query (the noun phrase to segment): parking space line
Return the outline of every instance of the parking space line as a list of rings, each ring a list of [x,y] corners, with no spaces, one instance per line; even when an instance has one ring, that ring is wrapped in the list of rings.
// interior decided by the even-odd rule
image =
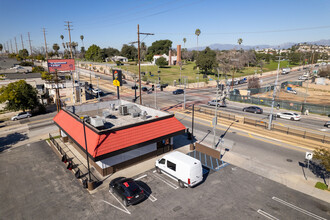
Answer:
[[[273,216],[268,213],[263,211],[264,210],[259,209],[257,212],[261,215],[262,215],[267,218],[273,220],[279,220],[279,219]]]
[[[153,202],[157,201],[157,197],[156,199],[152,194],[151,196],[151,193],[144,188],[140,186],[144,191],[147,195],[149,200],[152,202]]]
[[[113,207],[118,209],[119,210],[131,215],[131,213],[129,211],[117,198],[109,191],[109,192],[118,202],[119,204],[120,202],[121,206],[125,209],[123,209],[112,204],[104,200],[101,200],[104,202],[112,206]]]
[[[139,177],[134,179],[134,180],[138,180],[143,178],[147,176],[147,174],[146,174],[144,175],[143,175]]]
[[[180,188],[179,187],[170,182],[169,182],[165,179],[163,178],[159,175],[155,173],[154,175],[159,179],[171,187],[176,190],[176,189]]]
[[[326,220],[326,219],[315,214],[303,209],[296,206],[292,204],[280,199],[276,197],[272,197],[272,199],[289,207],[296,210],[313,218],[320,220]]]

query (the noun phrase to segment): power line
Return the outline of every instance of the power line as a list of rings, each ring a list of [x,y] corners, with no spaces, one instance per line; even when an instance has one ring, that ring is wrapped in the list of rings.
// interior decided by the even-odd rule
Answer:
[[[301,28],[284,29],[274,30],[257,31],[243,32],[227,32],[209,33],[203,33],[203,35],[228,35],[247,34],[254,34],[267,33],[284,32],[297,31],[310,30],[321,29],[325,29],[330,28],[330,25],[326,26],[309,27]],[[164,33],[154,33],[156,34],[163,35],[161,34],[172,35],[196,35],[193,33],[166,33],[162,32]]]

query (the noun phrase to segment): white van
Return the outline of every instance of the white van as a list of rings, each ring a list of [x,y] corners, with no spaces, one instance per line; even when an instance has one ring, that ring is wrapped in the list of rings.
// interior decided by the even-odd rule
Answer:
[[[165,155],[163,158],[156,161],[155,167],[158,173],[163,173],[167,175],[171,178],[178,181],[179,187],[183,188],[187,186],[191,187],[199,183],[203,180],[203,174],[202,165],[200,161],[190,156],[177,151],[175,151]]]

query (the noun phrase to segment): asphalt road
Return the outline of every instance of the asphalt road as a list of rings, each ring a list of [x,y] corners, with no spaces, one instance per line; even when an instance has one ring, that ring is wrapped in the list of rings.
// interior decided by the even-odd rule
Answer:
[[[41,141],[25,145],[17,148],[9,149],[0,153],[0,165],[1,169],[0,176],[0,214],[3,219],[144,219],[265,219],[269,216],[279,219],[330,219],[330,213],[329,204],[299,192],[255,174],[231,165],[225,167],[216,172],[205,172],[205,182],[194,188],[188,188],[184,189],[178,188],[175,182],[162,174],[158,175],[151,170],[135,177],[148,194],[148,198],[134,206],[124,207],[115,195],[110,194],[107,187],[91,195],[83,188],[81,184],[65,166],[45,142]]]

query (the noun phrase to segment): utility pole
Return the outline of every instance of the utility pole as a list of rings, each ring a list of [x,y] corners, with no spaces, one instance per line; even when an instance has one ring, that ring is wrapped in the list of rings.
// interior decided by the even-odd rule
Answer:
[[[215,140],[216,138],[216,132],[217,118],[217,114],[218,100],[219,84],[220,83],[217,83],[216,92],[216,98],[215,111],[215,115],[213,121],[213,134],[214,132],[213,141],[213,147],[216,148]]]
[[[9,54],[10,52],[10,50],[8,41],[6,42],[7,44],[7,48]]]
[[[58,81],[59,81],[57,73],[57,69],[55,69],[55,75],[56,91],[56,101],[57,111],[58,113],[61,109],[61,104],[60,99],[59,88]]]
[[[157,109],[157,80],[155,80],[154,93],[155,91],[155,109]]]
[[[68,30],[69,36],[70,49],[70,53],[71,59],[73,59],[72,50],[71,36],[70,31],[74,29],[70,28],[73,26],[69,24],[73,22],[67,21],[64,22],[68,24],[64,25],[68,27],[64,30]]]
[[[275,103],[276,92],[278,80],[280,65],[280,60],[281,56],[279,56],[278,65],[277,71],[277,75],[274,88],[273,92],[272,103],[271,108],[271,112],[269,116],[269,120],[268,129],[271,130],[271,128],[273,116],[274,103]]]
[[[12,40],[10,38],[10,41],[11,53],[13,53]]]
[[[45,43],[45,48],[46,56],[46,60],[48,60],[48,55],[47,46],[46,39],[45,28],[43,28],[44,39]]]
[[[312,55],[312,59],[310,67],[309,74],[307,81],[306,89],[305,94],[303,105],[301,111],[302,115],[303,114],[305,110],[305,106],[307,98],[308,92],[309,81],[309,77],[311,76],[313,72],[313,68],[311,67],[313,67],[314,55],[314,51],[311,53],[313,53]]]
[[[28,32],[28,38],[30,49],[30,54],[32,57],[32,49],[30,36],[30,32]],[[33,59],[32,58],[32,60],[33,60]]]
[[[22,46],[22,50],[24,50],[24,48],[23,37],[21,33],[21,40]]]
[[[140,35],[155,35],[152,33],[140,33],[139,28],[139,23],[137,26],[137,31],[138,39],[137,44],[138,42],[138,65],[139,81],[139,89],[140,101],[140,105],[142,105],[142,100],[141,85],[141,79],[140,64]]]
[[[18,54],[18,50],[16,38],[15,36],[14,38],[16,49],[16,54]]]

